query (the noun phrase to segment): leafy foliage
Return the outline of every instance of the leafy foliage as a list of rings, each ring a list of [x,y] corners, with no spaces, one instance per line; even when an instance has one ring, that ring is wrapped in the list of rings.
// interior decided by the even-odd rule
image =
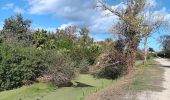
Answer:
[[[84,60],[88,61],[89,65],[93,65],[95,62],[96,58],[100,55],[102,51],[102,47],[101,46],[97,44],[94,44],[87,47],[84,47],[79,45],[75,46],[74,47],[71,51],[71,58],[72,58],[74,62],[75,60],[77,64],[81,64],[79,63]]]
[[[16,88],[26,84],[29,84],[36,81],[40,78],[46,78],[46,76],[51,79],[48,80],[59,86],[66,86],[70,85],[70,81],[75,77],[77,72],[85,73],[89,73],[89,66],[95,64],[96,58],[101,54],[102,50],[102,46],[96,43],[94,43],[93,39],[89,35],[89,30],[86,28],[82,28],[79,32],[75,26],[69,26],[64,29],[60,30],[58,28],[56,32],[49,32],[45,30],[41,29],[35,30],[35,31],[30,29],[31,21],[23,18],[20,14],[15,15],[17,16],[12,16],[6,20],[2,31],[0,37],[1,42],[0,51],[1,49],[0,58],[0,90],[6,90]],[[25,43],[28,45],[21,45]],[[80,35],[78,37],[78,31]]]
[[[47,35],[47,31],[43,30],[39,30],[38,28],[38,30],[34,32],[33,37],[33,43],[34,47],[39,48],[39,49],[46,48],[47,42],[48,40]]]
[[[4,25],[2,30],[2,34],[1,34],[3,38],[4,41],[12,43],[15,42],[26,42],[30,41],[31,37],[30,36],[29,27],[30,29],[31,21],[29,20],[24,20],[21,14],[16,14],[18,15],[12,16],[11,17],[6,19],[4,23]],[[24,41],[21,40],[26,40]]]
[[[42,74],[46,67],[45,59],[42,53],[39,51],[35,49],[29,48],[20,48],[9,45],[7,45],[3,44],[5,45],[1,45],[0,50],[1,50],[0,61],[0,90],[6,90],[14,88],[21,86],[25,84],[29,84],[29,82],[34,81],[35,81],[36,77]]]

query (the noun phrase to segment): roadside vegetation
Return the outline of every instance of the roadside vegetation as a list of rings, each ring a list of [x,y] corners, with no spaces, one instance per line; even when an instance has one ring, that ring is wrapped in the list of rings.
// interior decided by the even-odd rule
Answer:
[[[96,41],[88,34],[91,34],[89,29],[85,27],[68,26],[63,29],[58,29],[54,32],[50,32],[44,29],[31,29],[31,20],[24,18],[20,13],[5,19],[3,28],[0,32],[0,100],[53,100],[55,97],[59,100],[80,100],[84,99],[93,93],[95,93],[115,83],[120,79],[130,75],[136,75],[126,88],[134,91],[149,88],[147,87],[153,88],[149,84],[154,84],[150,81],[156,82],[153,80],[157,77],[159,78],[154,71],[151,75],[150,71],[159,69],[155,63],[149,61],[155,55],[152,53],[148,53],[144,52],[138,48],[142,40],[149,37],[151,33],[157,29],[162,28],[166,22],[164,16],[156,15],[152,15],[153,21],[147,19],[146,14],[150,7],[145,0],[129,0],[122,3],[127,7],[118,9],[112,7],[109,3],[102,0],[98,0],[97,9],[108,12],[118,17],[119,21],[112,26],[111,33],[115,35],[115,39],[109,38],[103,41]],[[149,76],[153,76],[153,79],[149,79]],[[141,65],[142,60],[145,65]],[[141,67],[135,67],[139,65],[140,63]],[[147,51],[151,52],[154,50],[149,50]],[[137,68],[137,75],[136,73]]]

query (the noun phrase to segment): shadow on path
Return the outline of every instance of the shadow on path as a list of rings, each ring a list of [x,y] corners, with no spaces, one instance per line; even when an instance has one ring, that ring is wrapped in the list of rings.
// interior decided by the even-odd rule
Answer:
[[[163,67],[170,68],[170,66],[161,66]]]

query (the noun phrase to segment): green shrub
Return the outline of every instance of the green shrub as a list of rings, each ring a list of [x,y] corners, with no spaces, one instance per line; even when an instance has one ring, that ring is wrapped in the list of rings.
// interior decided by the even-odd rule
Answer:
[[[170,58],[170,50],[165,50],[167,51],[162,51],[157,54],[159,57],[166,58]]]
[[[156,54],[152,53],[148,53],[147,55],[147,59],[152,59],[150,58],[156,57]]]
[[[57,41],[55,44],[55,48],[58,49],[65,49],[69,50],[73,47],[73,43],[71,39],[66,37],[64,38],[62,38],[58,40]]]
[[[72,49],[69,53],[71,58],[74,63],[75,61],[76,67],[76,68],[80,69],[80,73],[88,73],[89,67],[89,65],[93,65],[100,54],[101,54],[102,50],[101,46],[96,44],[91,45],[86,47],[80,46],[82,45],[77,45],[72,48]]]
[[[96,44],[94,44],[90,45],[87,49],[87,53],[86,51],[87,58],[90,64],[94,64],[95,61],[98,56],[99,58],[100,53],[101,55],[102,47],[100,45]]]
[[[14,88],[19,87],[25,84],[28,84],[28,82],[33,81],[35,80],[37,76],[41,75],[46,66],[46,65],[44,62],[45,58],[43,58],[43,54],[39,51],[35,49],[29,48],[20,48],[8,45],[1,45],[0,48],[0,89],[3,90],[13,89]]]
[[[71,59],[69,55],[67,55],[64,51],[48,50],[40,50],[33,48],[25,48],[17,47],[9,45],[1,45],[0,48],[0,90],[7,90],[19,87],[26,84],[29,84],[36,81],[37,78],[46,74],[52,77],[52,80],[50,80],[58,86],[67,86],[70,82],[75,76],[76,75],[75,64]]]
[[[164,58],[165,56],[165,55],[164,51],[160,51],[162,52],[157,53],[158,56]]]
[[[89,63],[90,65],[94,64],[95,61],[97,57],[101,54],[102,50],[102,47],[100,45],[94,44],[87,47],[84,47],[79,45],[73,46],[75,47],[71,50],[70,54],[72,59],[78,63],[79,63],[83,60],[81,59],[86,59]]]

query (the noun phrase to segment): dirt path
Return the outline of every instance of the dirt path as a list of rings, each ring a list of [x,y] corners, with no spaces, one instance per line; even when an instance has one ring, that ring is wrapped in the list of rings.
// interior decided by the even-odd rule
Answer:
[[[129,80],[127,80],[127,83],[125,80],[118,82],[118,86],[111,86],[107,88],[102,91],[95,93],[95,94],[88,97],[84,100],[170,100],[170,61],[169,61],[165,59],[158,58],[153,60],[158,61],[161,65],[161,66],[158,64],[148,64],[146,68],[146,69],[141,67],[142,69],[138,68],[142,71],[140,72],[133,78]],[[122,85],[119,83],[123,83]]]
[[[154,60],[158,62],[162,65],[162,66],[165,71],[164,74],[163,79],[164,77],[163,86],[165,88],[164,90],[160,92],[146,91],[143,92],[139,94],[138,95],[139,98],[137,99],[142,100],[170,100],[170,61],[166,60],[167,59],[158,58]]]

